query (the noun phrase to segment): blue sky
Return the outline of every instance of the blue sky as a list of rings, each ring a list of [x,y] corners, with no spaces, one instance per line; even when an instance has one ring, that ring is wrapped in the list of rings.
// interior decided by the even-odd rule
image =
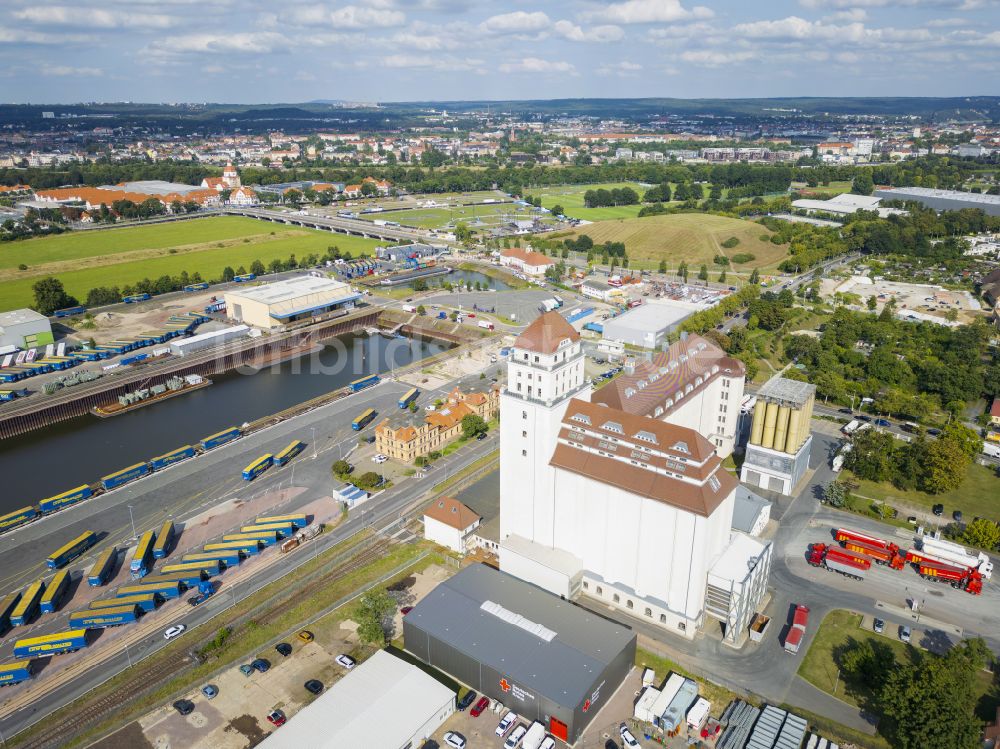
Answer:
[[[4,0],[0,5],[0,100],[39,103],[93,101],[290,102],[329,98],[362,101],[651,96],[689,97],[1000,95],[1000,0],[623,0],[619,2],[516,0],[489,3],[482,0],[114,0]]]

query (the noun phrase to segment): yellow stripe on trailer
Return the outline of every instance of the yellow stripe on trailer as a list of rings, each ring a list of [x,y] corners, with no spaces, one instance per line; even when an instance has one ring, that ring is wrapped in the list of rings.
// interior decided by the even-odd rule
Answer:
[[[68,639],[82,637],[86,636],[86,629],[77,629],[31,638],[21,639],[17,641],[17,646],[31,646],[48,644],[55,642],[60,642]]]

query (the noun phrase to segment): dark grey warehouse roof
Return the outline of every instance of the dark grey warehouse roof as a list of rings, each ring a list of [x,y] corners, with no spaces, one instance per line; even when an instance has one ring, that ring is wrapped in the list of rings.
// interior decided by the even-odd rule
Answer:
[[[636,637],[630,628],[612,622],[523,581],[484,565],[472,565],[436,587],[406,617],[406,625],[421,630],[462,653],[508,676],[520,686],[565,706],[575,707],[587,697],[597,677]]]

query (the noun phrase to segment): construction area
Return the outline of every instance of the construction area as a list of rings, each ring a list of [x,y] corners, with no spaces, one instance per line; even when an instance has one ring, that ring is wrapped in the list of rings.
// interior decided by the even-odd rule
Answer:
[[[971,292],[946,289],[938,285],[916,284],[878,280],[863,276],[852,276],[846,280],[824,279],[821,284],[821,294],[825,297],[837,295],[856,295],[855,306],[867,308],[868,299],[874,297],[876,301],[876,311],[880,311],[891,300],[895,302],[896,316],[948,325],[968,324],[981,315],[981,305]]]

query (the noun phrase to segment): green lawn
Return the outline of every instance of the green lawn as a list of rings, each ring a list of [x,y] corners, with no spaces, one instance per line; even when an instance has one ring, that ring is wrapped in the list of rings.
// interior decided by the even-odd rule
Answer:
[[[821,197],[832,197],[844,193],[850,193],[852,186],[852,182],[849,180],[845,181],[831,181],[828,186],[819,185],[816,187],[808,187],[803,183],[799,186],[793,186],[793,188],[799,190],[804,193],[810,193],[815,194]]]
[[[895,628],[887,623],[885,634],[881,635],[859,628],[863,617],[857,613],[841,610],[834,610],[827,615],[816,632],[813,640],[798,670],[799,676],[822,690],[852,705],[861,707],[872,696],[868,684],[847,681],[839,670],[838,663],[842,652],[850,643],[870,640],[874,646],[890,648],[899,663],[905,663],[917,655],[918,649],[897,639]],[[1000,703],[1000,690],[988,672],[980,672],[976,688],[977,704],[977,714],[980,718],[992,720]]]
[[[60,279],[68,292],[83,301],[90,289],[99,286],[124,286],[146,278],[198,272],[206,279],[219,278],[224,267],[248,267],[257,258],[266,265],[273,259],[287,259],[292,253],[300,258],[311,253],[322,254],[333,245],[356,255],[369,254],[379,242],[363,238],[298,228],[290,230],[279,225],[235,217],[219,217],[156,225],[78,233],[5,244],[0,250],[0,257],[10,250],[21,253],[37,250],[47,263],[32,262],[23,277],[10,270],[0,272],[0,310],[29,306],[33,301],[32,285],[41,277],[52,275]]]
[[[729,256],[744,253],[753,254],[755,259],[740,265],[731,265],[728,270],[743,271],[775,265],[787,256],[787,248],[759,239],[772,233],[765,227],[750,221],[700,213],[679,213],[641,218],[602,221],[579,227],[572,232],[561,232],[551,238],[576,237],[585,233],[598,245],[607,241],[624,242],[630,261],[630,267],[655,269],[661,259],[667,260],[668,268],[675,270],[681,261],[689,263],[693,278],[701,264],[707,264],[713,281],[721,269],[713,264],[713,258],[720,253]],[[740,243],[730,249],[721,248],[721,243],[735,236]]]
[[[647,188],[643,187],[637,183],[621,182],[610,183],[532,188],[525,188],[526,193],[541,199],[542,206],[550,209],[556,204],[562,205],[567,216],[591,221],[599,221],[611,219],[636,217],[643,205],[620,206],[593,208],[585,207],[584,196],[588,190],[607,189],[630,187],[636,191],[641,198]]]
[[[966,477],[959,489],[937,495],[932,495],[917,491],[902,491],[885,482],[878,483],[859,479],[848,471],[844,471],[844,477],[857,484],[856,494],[873,499],[904,507],[908,505],[916,508],[928,510],[937,502],[945,505],[945,523],[949,519],[953,510],[961,510],[967,522],[977,516],[1000,520],[1000,480],[992,469],[973,463],[968,469]]]
[[[498,226],[502,215],[505,220],[525,220],[540,216],[523,207],[508,203],[479,205],[387,211],[365,214],[359,214],[359,218],[367,221],[384,220],[397,222],[404,225],[435,229],[452,228],[459,222],[465,222],[473,231]],[[547,218],[544,213],[541,218]]]

